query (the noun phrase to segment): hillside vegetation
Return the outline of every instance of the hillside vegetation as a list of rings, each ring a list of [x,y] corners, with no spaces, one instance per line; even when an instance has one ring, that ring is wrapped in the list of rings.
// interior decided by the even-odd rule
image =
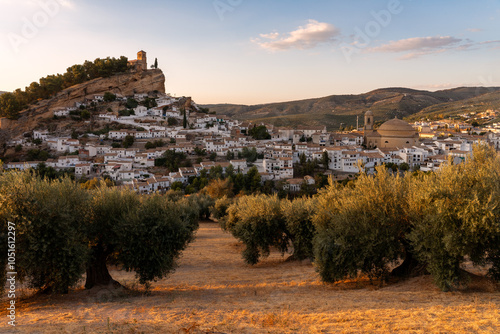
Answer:
[[[456,116],[465,113],[480,113],[489,109],[498,110],[500,109],[500,92],[496,91],[494,91],[482,95],[462,100],[456,101],[435,105],[426,108],[408,118],[411,120],[428,119],[436,119]]]
[[[341,126],[356,125],[356,117],[361,116],[368,110],[372,110],[377,121],[384,121],[395,117],[406,118],[418,113],[432,106],[438,110],[441,105],[474,98],[478,100],[500,90],[498,87],[491,88],[475,87],[464,87],[434,92],[401,88],[388,88],[375,90],[367,93],[356,95],[336,95],[320,98],[296,101],[248,106],[244,105],[222,104],[204,105],[219,114],[227,115],[235,119],[270,123],[278,126],[319,125],[326,125],[329,130],[336,130]],[[360,125],[364,120],[360,117]]]
[[[76,64],[68,68],[64,74],[49,75],[40,79],[39,82],[33,82],[23,90],[17,89],[12,93],[8,93],[0,94],[0,117],[6,117],[10,119],[17,119],[19,112],[31,104],[39,100],[47,99],[53,96],[57,93],[69,87],[102,77],[109,77],[115,74],[128,71],[128,59],[123,56],[117,59],[109,57],[105,59],[96,58],[94,62],[86,61],[80,65]]]

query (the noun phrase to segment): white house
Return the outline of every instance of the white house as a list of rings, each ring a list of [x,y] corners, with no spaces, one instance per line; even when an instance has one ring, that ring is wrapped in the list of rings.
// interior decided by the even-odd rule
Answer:
[[[48,136],[48,131],[46,130],[34,130],[33,133],[33,139],[39,139],[43,141],[46,141]]]
[[[92,168],[92,164],[88,163],[84,163],[86,164],[79,164],[75,165],[75,176],[77,177],[81,177],[90,175]]]

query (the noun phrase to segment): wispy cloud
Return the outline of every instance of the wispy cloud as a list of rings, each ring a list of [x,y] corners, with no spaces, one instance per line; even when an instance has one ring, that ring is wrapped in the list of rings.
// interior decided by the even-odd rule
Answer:
[[[333,25],[328,23],[320,22],[313,20],[309,20],[307,25],[298,27],[297,29],[288,33],[281,34],[277,32],[274,32],[266,34],[260,34],[260,38],[251,39],[253,42],[265,49],[274,51],[294,49],[311,49],[316,47],[321,44],[333,42],[340,33],[340,30]]]
[[[467,30],[467,31],[475,33],[483,31],[483,29],[477,28],[470,28],[468,29]]]
[[[493,47],[500,43],[498,40],[480,42],[476,42],[469,39],[462,39],[450,36],[433,36],[429,37],[418,37],[391,41],[385,44],[375,47],[367,49],[366,52],[373,53],[405,53],[398,58],[401,60],[406,60],[418,58],[427,55],[444,53],[450,51],[464,51],[478,49],[484,47]]]
[[[418,51],[426,51],[437,50],[441,48],[459,44],[463,40],[448,36],[437,36],[435,37],[420,37],[404,39],[396,41],[392,41],[386,44],[376,47],[370,49],[367,51],[376,52],[395,52]]]

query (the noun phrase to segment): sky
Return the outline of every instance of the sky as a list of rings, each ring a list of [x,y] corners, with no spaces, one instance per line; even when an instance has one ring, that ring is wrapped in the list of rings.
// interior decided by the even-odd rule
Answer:
[[[349,1],[327,0],[298,1],[294,0],[140,0],[0,0],[0,92],[21,89],[49,74],[64,73],[71,65],[98,58],[125,56],[134,60],[139,50],[146,50],[149,64],[156,58],[166,77],[166,91],[176,96],[190,96],[199,104],[223,103],[256,104],[304,99],[339,94],[358,94],[385,87],[404,87],[434,91],[462,86],[500,86],[500,0],[465,1],[461,0],[353,0]]]

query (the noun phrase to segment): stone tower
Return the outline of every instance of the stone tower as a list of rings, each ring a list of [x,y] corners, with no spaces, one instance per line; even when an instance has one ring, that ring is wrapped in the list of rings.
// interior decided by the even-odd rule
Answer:
[[[372,111],[368,111],[365,113],[364,122],[364,143],[366,147],[370,148],[374,147],[374,144],[372,140],[370,140],[374,132],[373,127],[373,115]]]
[[[142,50],[137,53],[137,58],[138,68],[139,66],[140,70],[145,71],[148,69],[147,64],[147,59],[146,52]]]
[[[365,114],[364,129],[366,131],[372,131],[373,129],[373,114],[371,111],[367,111]]]

